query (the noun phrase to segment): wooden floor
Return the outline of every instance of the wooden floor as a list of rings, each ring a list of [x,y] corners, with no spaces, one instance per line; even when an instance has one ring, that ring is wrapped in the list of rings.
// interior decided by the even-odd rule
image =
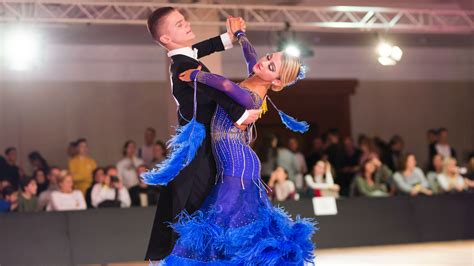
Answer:
[[[474,240],[471,241],[433,242],[433,243],[394,245],[367,247],[331,249],[322,249],[316,251],[316,266],[378,266],[382,265],[397,266],[474,266]],[[112,266],[121,266],[125,265],[134,266],[144,266],[149,264],[144,262],[129,262],[125,263],[120,263],[106,264]]]

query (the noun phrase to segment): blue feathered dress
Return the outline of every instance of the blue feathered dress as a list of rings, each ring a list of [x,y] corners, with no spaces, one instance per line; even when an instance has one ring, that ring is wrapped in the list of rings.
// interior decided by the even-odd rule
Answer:
[[[215,186],[199,211],[191,215],[182,213],[177,223],[172,225],[174,229],[180,236],[171,254],[162,261],[162,265],[300,265],[313,262],[314,258],[313,252],[315,247],[311,240],[315,227],[311,220],[297,217],[294,221],[281,208],[273,207],[267,196],[265,188],[260,178],[260,161],[249,145],[252,130],[242,131],[235,127],[232,121],[222,108],[217,107],[211,126],[213,149],[218,169],[218,173]],[[256,94],[248,90],[243,89],[240,93],[245,92],[247,99],[252,99],[253,108],[259,108],[263,100]]]

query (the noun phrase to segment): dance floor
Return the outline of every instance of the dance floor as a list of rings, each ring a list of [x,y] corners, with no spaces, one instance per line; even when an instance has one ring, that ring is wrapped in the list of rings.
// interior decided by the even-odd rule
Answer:
[[[434,242],[430,243],[414,244],[394,245],[367,247],[328,249],[317,250],[316,255],[316,266],[378,266],[382,265],[397,266],[474,266],[474,240],[466,241]],[[142,262],[129,262],[125,263],[120,263],[106,264],[112,266],[121,266],[125,265],[136,266],[143,266],[149,264]]]

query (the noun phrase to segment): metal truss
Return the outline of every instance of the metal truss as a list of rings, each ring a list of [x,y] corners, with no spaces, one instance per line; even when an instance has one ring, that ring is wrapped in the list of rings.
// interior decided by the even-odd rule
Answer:
[[[164,6],[173,6],[179,9],[194,25],[215,26],[223,26],[225,18],[230,15],[235,16],[241,16],[247,21],[247,25],[255,30],[278,29],[287,27],[289,23],[293,31],[370,31],[452,33],[474,33],[474,11],[470,10],[405,9],[401,8],[344,6],[315,7],[311,6],[232,5],[222,4],[184,4],[150,1],[125,1],[79,0],[0,0],[0,22],[17,21],[55,23],[83,23],[143,25],[147,17],[154,9]]]

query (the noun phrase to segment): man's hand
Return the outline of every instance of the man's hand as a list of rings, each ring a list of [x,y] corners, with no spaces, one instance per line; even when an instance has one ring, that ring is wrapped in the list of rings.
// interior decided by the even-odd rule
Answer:
[[[249,115],[245,121],[244,120],[243,125],[248,125],[253,123],[257,121],[260,116],[260,115],[262,112],[262,110],[260,109],[254,109],[252,110],[247,110],[249,114]]]
[[[229,36],[232,41],[233,42],[237,41],[237,39],[234,34],[236,32],[240,30],[241,31],[245,32],[246,30],[246,26],[245,22],[242,17],[235,17],[229,16],[227,19],[226,24],[227,32]]]

